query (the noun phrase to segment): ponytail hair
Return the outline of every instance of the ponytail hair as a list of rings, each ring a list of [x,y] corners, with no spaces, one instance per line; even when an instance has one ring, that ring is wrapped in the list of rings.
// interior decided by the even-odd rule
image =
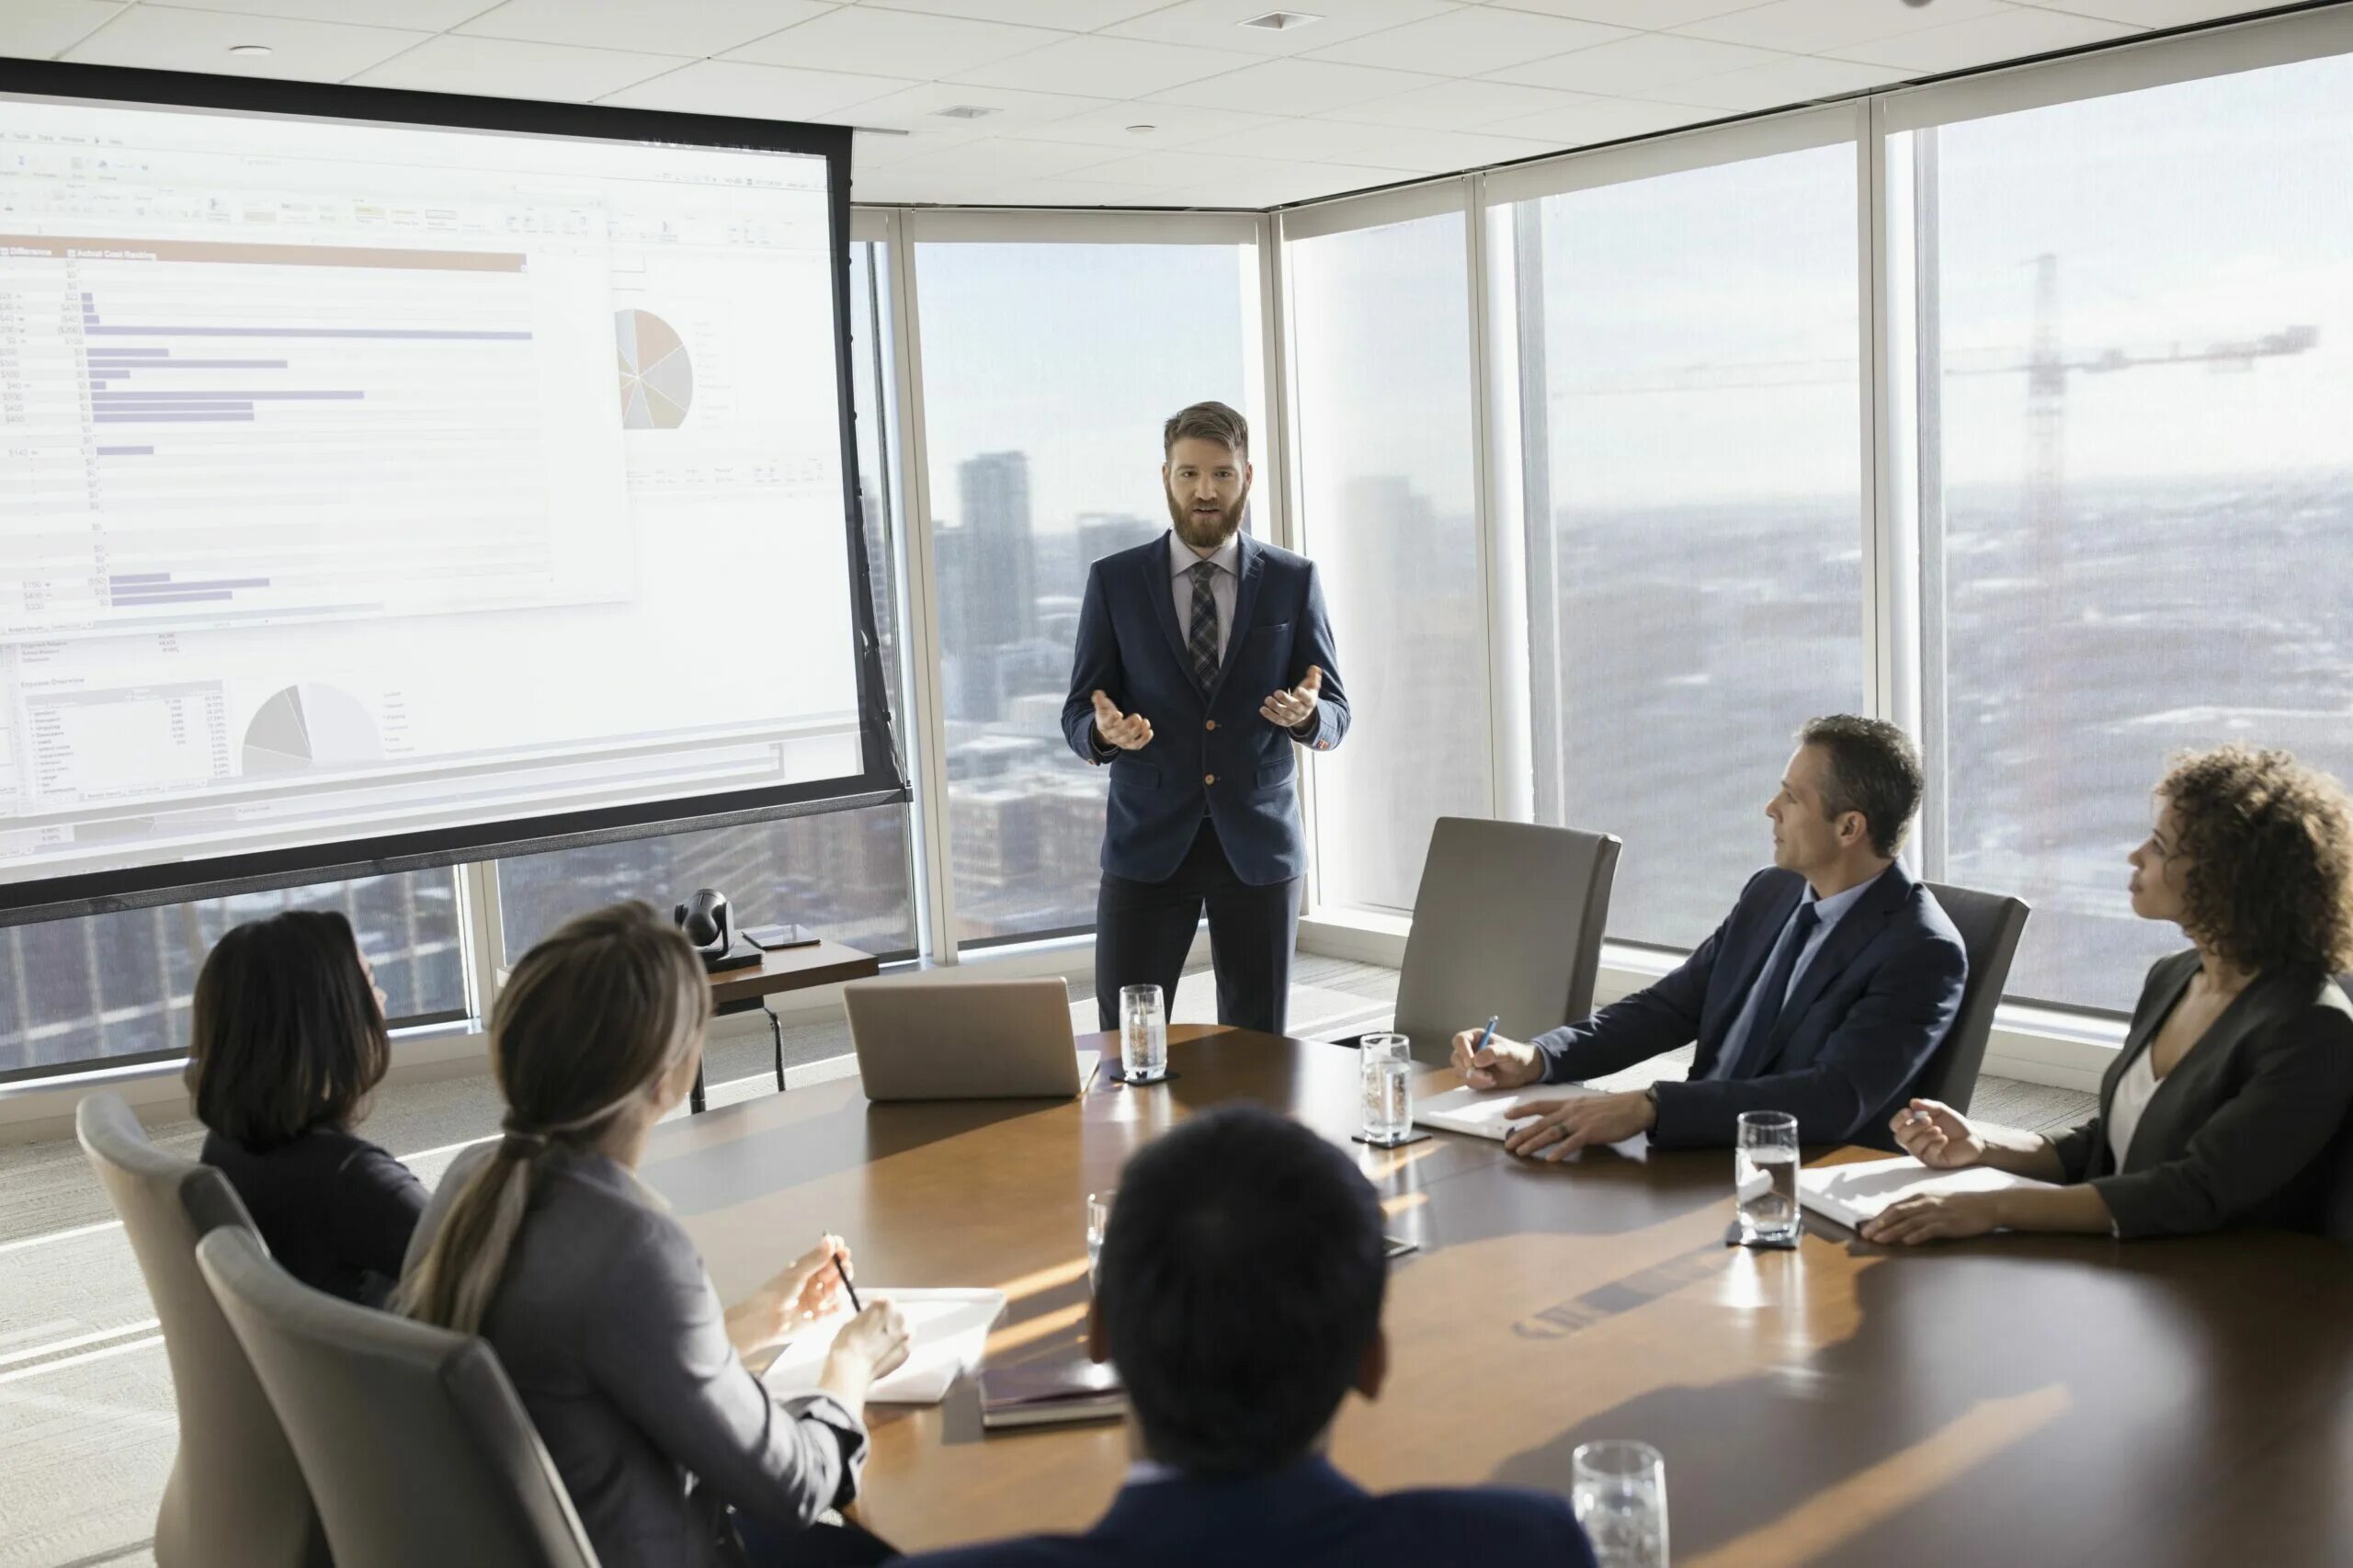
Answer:
[[[574,918],[530,949],[516,966],[493,1007],[490,1032],[493,1069],[507,1107],[504,1137],[493,1155],[470,1176],[392,1304],[408,1317],[470,1335],[479,1333],[535,1191],[540,1155],[553,1147],[580,1148],[595,1143],[621,1114],[699,1046],[711,1012],[709,982],[690,945],[642,903],[630,901]]]

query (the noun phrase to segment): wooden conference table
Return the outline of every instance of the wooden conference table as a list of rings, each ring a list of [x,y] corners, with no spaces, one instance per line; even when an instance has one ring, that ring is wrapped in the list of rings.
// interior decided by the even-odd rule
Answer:
[[[1393,1373],[1377,1404],[1350,1399],[1335,1431],[1336,1462],[1372,1488],[1507,1481],[1565,1493],[1574,1446],[1601,1437],[1643,1438],[1665,1453],[1677,1568],[2257,1565],[2353,1562],[2353,1254],[2312,1238],[2265,1233],[2169,1242],[2014,1237],[1891,1253],[1815,1220],[1795,1253],[1728,1249],[1730,1154],[1650,1153],[1639,1140],[1555,1167],[1516,1162],[1490,1142],[1443,1134],[1394,1152],[1347,1144],[1418,1252],[1394,1264],[1387,1312]],[[643,1174],[676,1206],[731,1301],[830,1229],[847,1237],[872,1285],[1001,1287],[1012,1304],[989,1349],[993,1363],[1068,1352],[1077,1342],[1086,1301],[1083,1200],[1115,1183],[1126,1154],[1198,1108],[1254,1098],[1344,1141],[1359,1103],[1353,1051],[1233,1030],[1171,1029],[1173,1082],[1138,1092],[1097,1080],[1078,1101],[869,1105],[854,1079],[743,1103],[657,1129]],[[1128,1454],[1117,1424],[983,1435],[969,1381],[939,1408],[877,1409],[860,1517],[907,1551],[1093,1522],[1120,1483]],[[1430,1069],[1416,1094],[1453,1085],[1454,1073]]]

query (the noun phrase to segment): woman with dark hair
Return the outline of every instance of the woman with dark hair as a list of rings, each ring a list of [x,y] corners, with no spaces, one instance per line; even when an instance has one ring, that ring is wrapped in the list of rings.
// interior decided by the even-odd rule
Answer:
[[[2233,745],[2180,758],[2156,790],[2157,821],[2150,838],[2131,855],[2132,910],[2143,918],[2177,923],[2195,946],[2152,967],[2122,1049],[2103,1077],[2097,1116],[2058,1139],[1970,1121],[1940,1103],[1915,1098],[1892,1122],[1899,1144],[1927,1165],[1945,1170],[1980,1165],[2062,1185],[2055,1188],[1917,1197],[1892,1206],[1861,1233],[1870,1242],[1907,1244],[2008,1230],[2108,1233],[2124,1238],[2198,1233],[2237,1223],[2318,1229],[2336,1138],[2353,1101],[2353,1005],[2332,976],[2353,962],[2353,809],[2338,782],[2279,752]]]
[[[382,1000],[347,920],[337,912],[291,911],[228,930],[207,958],[194,991],[190,1058],[185,1074],[199,1119],[209,1131],[199,1157],[228,1177],[280,1266],[307,1284],[347,1300],[380,1306],[392,1288],[427,1194],[401,1161],[352,1132],[388,1067],[389,1051]]]
[[[835,1337],[814,1393],[776,1399],[739,1359],[744,1349],[775,1341],[830,1306],[847,1249],[828,1235],[739,1309],[723,1312],[690,1237],[636,1175],[654,1125],[685,1098],[696,1076],[711,1006],[708,978],[687,939],[642,903],[625,903],[574,919],[525,955],[498,995],[491,1020],[492,1066],[508,1107],[503,1141],[468,1151],[445,1177],[416,1234],[397,1305],[411,1317],[488,1339],[532,1418],[601,1562],[713,1568],[720,1564],[877,1562],[891,1553],[875,1538],[822,1517],[851,1497],[869,1442],[861,1413],[869,1385],[906,1358],[907,1326],[889,1302],[871,1301]]]

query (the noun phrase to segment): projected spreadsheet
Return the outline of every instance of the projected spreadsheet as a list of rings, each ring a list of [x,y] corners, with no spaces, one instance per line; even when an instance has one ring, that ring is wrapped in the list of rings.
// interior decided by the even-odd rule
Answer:
[[[0,881],[461,823],[862,772],[841,461],[824,163],[688,148],[43,103],[0,97]],[[721,627],[789,680],[684,679],[676,653]]]

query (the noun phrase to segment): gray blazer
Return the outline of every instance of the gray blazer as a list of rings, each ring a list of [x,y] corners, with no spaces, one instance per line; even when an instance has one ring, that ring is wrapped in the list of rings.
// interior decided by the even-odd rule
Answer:
[[[2333,980],[2261,976],[2228,1006],[2205,1035],[2156,1085],[2119,1171],[2109,1148],[2105,1121],[2123,1071],[2143,1051],[2200,968],[2195,949],[2160,960],[2151,969],[2122,1050],[2103,1076],[2097,1116],[2054,1141],[2069,1182],[2088,1181],[2102,1193],[2121,1237],[2194,1233],[2231,1224],[2268,1224],[2318,1230],[2335,1140],[2353,1103],[2353,1004]]]
[[[483,1328],[554,1461],[601,1562],[706,1568],[733,1562],[722,1504],[789,1527],[807,1524],[852,1495],[869,1441],[861,1423],[827,1394],[775,1399],[743,1365],[725,1333],[723,1308],[687,1233],[633,1174],[605,1156],[554,1149],[540,1156],[539,1186]],[[413,1270],[460,1189],[494,1146],[470,1149],[449,1170],[417,1227],[406,1262]]]

